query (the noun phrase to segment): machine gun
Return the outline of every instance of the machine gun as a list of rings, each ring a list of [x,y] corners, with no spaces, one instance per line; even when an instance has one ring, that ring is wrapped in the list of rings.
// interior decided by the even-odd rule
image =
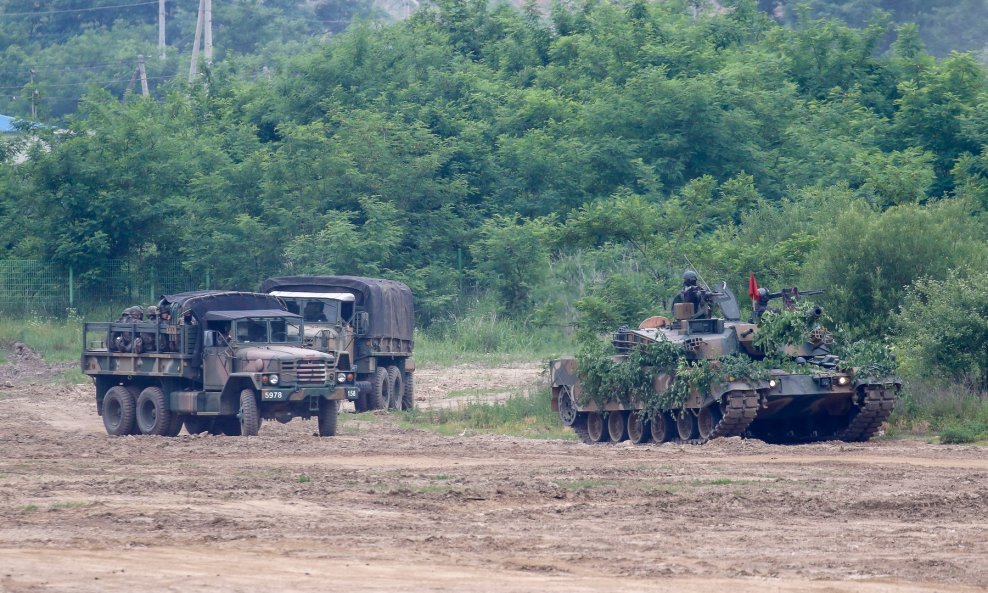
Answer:
[[[788,287],[776,292],[760,292],[758,297],[754,304],[754,313],[753,318],[756,322],[767,309],[768,311],[768,305],[771,300],[779,298],[783,298],[783,308],[786,310],[794,310],[799,299],[804,296],[823,294],[825,290],[811,290],[801,291],[796,287]],[[812,313],[815,317],[819,317],[823,312],[820,307],[815,307]]]

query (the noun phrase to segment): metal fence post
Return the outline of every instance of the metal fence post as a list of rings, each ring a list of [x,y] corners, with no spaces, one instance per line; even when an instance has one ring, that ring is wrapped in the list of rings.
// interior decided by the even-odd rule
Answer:
[[[72,265],[69,268],[69,307],[74,309],[74,271]]]

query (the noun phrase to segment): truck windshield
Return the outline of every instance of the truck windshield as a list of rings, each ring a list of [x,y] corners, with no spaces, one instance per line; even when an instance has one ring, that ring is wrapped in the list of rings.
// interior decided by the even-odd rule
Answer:
[[[293,319],[284,319],[248,318],[238,320],[236,329],[237,341],[242,342],[269,343],[296,343],[301,342],[302,329],[300,321]]]
[[[339,302],[334,300],[306,300],[302,313],[305,322],[336,324],[339,320]],[[299,303],[289,301],[289,309],[297,313],[299,308]]]

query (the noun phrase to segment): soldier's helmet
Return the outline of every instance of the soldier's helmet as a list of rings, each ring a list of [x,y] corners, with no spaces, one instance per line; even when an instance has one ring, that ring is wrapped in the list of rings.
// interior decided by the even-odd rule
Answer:
[[[153,305],[146,308],[145,314],[147,319],[153,319],[157,318],[158,314],[158,308]]]
[[[697,282],[698,277],[695,271],[691,270],[686,270],[683,275],[683,284],[686,286],[695,286]]]
[[[768,289],[764,287],[760,287],[757,291],[758,297],[761,300],[766,300],[769,294],[769,293]]]
[[[143,319],[143,309],[139,306],[133,306],[128,308],[124,311],[124,315],[133,319],[138,320]]]

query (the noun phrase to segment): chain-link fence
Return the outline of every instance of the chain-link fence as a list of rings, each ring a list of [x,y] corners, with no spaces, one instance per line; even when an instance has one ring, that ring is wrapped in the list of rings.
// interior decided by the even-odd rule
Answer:
[[[81,273],[75,269],[40,260],[0,260],[0,315],[25,315],[34,314],[62,316],[71,308],[83,315],[90,311],[134,305],[156,304],[161,295],[199,289],[209,288],[209,274],[196,274],[183,269],[180,265],[138,266],[124,260],[111,260],[98,267]]]

